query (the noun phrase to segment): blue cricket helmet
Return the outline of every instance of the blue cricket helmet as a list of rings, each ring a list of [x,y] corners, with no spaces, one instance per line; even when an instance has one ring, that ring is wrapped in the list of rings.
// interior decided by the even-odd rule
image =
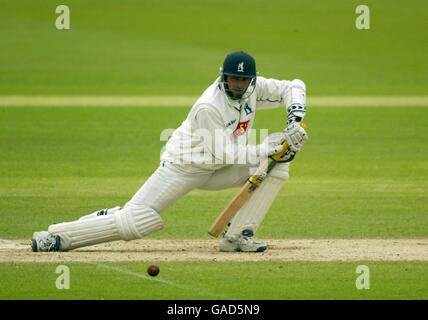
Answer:
[[[220,70],[220,86],[229,97],[234,100],[238,100],[249,97],[253,93],[255,89],[257,75],[255,59],[249,54],[243,51],[237,51],[231,53],[227,55],[224,61],[223,66]],[[239,96],[234,95],[228,88],[227,80],[227,76],[232,76],[242,78],[246,78],[251,79],[250,83],[245,93]]]

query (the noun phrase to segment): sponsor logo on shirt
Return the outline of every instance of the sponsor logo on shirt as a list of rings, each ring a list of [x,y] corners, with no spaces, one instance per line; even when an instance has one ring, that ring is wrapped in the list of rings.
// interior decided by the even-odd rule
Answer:
[[[248,115],[252,113],[252,109],[251,108],[247,103],[244,108],[244,110],[247,116]]]
[[[227,126],[225,127],[228,127],[233,124],[238,120],[234,119],[225,125]]]
[[[249,121],[240,122],[237,127],[233,133],[235,136],[239,136],[245,134],[247,129],[248,129],[249,123],[251,121],[247,120]]]

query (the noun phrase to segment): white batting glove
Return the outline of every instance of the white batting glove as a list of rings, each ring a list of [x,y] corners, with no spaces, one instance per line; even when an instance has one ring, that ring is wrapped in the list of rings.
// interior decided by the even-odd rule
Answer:
[[[282,145],[285,140],[285,136],[284,133],[278,132],[269,135],[260,146],[260,155],[269,156],[282,152],[284,146]]]
[[[304,128],[302,128],[298,122],[294,122],[290,124],[289,124],[284,133],[285,140],[287,140],[289,147],[290,150],[296,152],[300,151],[301,148],[308,138],[307,134]]]

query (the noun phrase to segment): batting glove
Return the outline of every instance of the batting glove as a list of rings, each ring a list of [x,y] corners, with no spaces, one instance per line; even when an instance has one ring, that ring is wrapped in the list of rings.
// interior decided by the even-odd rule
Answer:
[[[278,153],[282,152],[284,147],[283,144],[285,140],[285,138],[284,133],[278,132],[276,133],[270,134],[259,147],[260,149],[259,156],[271,156]]]
[[[298,152],[306,141],[307,141],[308,137],[306,132],[304,128],[302,128],[298,122],[294,122],[290,124],[289,124],[284,133],[284,135],[285,139],[289,145],[289,149],[294,152]]]

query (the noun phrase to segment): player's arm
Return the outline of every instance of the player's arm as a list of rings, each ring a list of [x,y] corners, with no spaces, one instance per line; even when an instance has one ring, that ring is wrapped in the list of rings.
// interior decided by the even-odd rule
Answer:
[[[232,130],[228,129],[224,126],[223,120],[220,114],[210,106],[203,106],[196,111],[194,115],[193,123],[196,127],[196,132],[200,132],[199,136],[203,139],[204,148],[219,161],[230,163],[237,163],[238,155],[247,154],[247,159],[258,160],[262,157],[265,157],[276,153],[282,151],[282,145],[278,141],[274,141],[268,144],[252,145],[247,145],[239,144],[232,136]],[[209,133],[209,138],[205,133]]]
[[[290,150],[295,153],[299,151],[308,138],[305,128],[301,124],[306,114],[306,88],[305,83],[301,80],[295,79],[290,82],[287,87],[284,99],[287,112],[287,127],[284,132],[285,134],[285,138],[289,145]]]
[[[290,150],[294,153],[292,156],[299,151],[307,139],[308,138],[305,130],[301,125],[306,113],[306,88],[305,84],[302,80],[296,79],[291,81],[285,80],[268,79],[261,77],[257,77],[257,100],[261,107],[266,107],[267,103],[274,105],[282,104],[285,106],[287,117],[285,135],[286,140],[290,146]]]
[[[257,79],[257,85],[256,90],[258,107],[263,109],[275,107],[281,104],[285,106],[287,113],[287,124],[294,122],[301,122],[305,116],[306,110],[306,88],[305,84],[302,80],[296,79],[291,81],[285,80],[268,79],[260,76]]]

